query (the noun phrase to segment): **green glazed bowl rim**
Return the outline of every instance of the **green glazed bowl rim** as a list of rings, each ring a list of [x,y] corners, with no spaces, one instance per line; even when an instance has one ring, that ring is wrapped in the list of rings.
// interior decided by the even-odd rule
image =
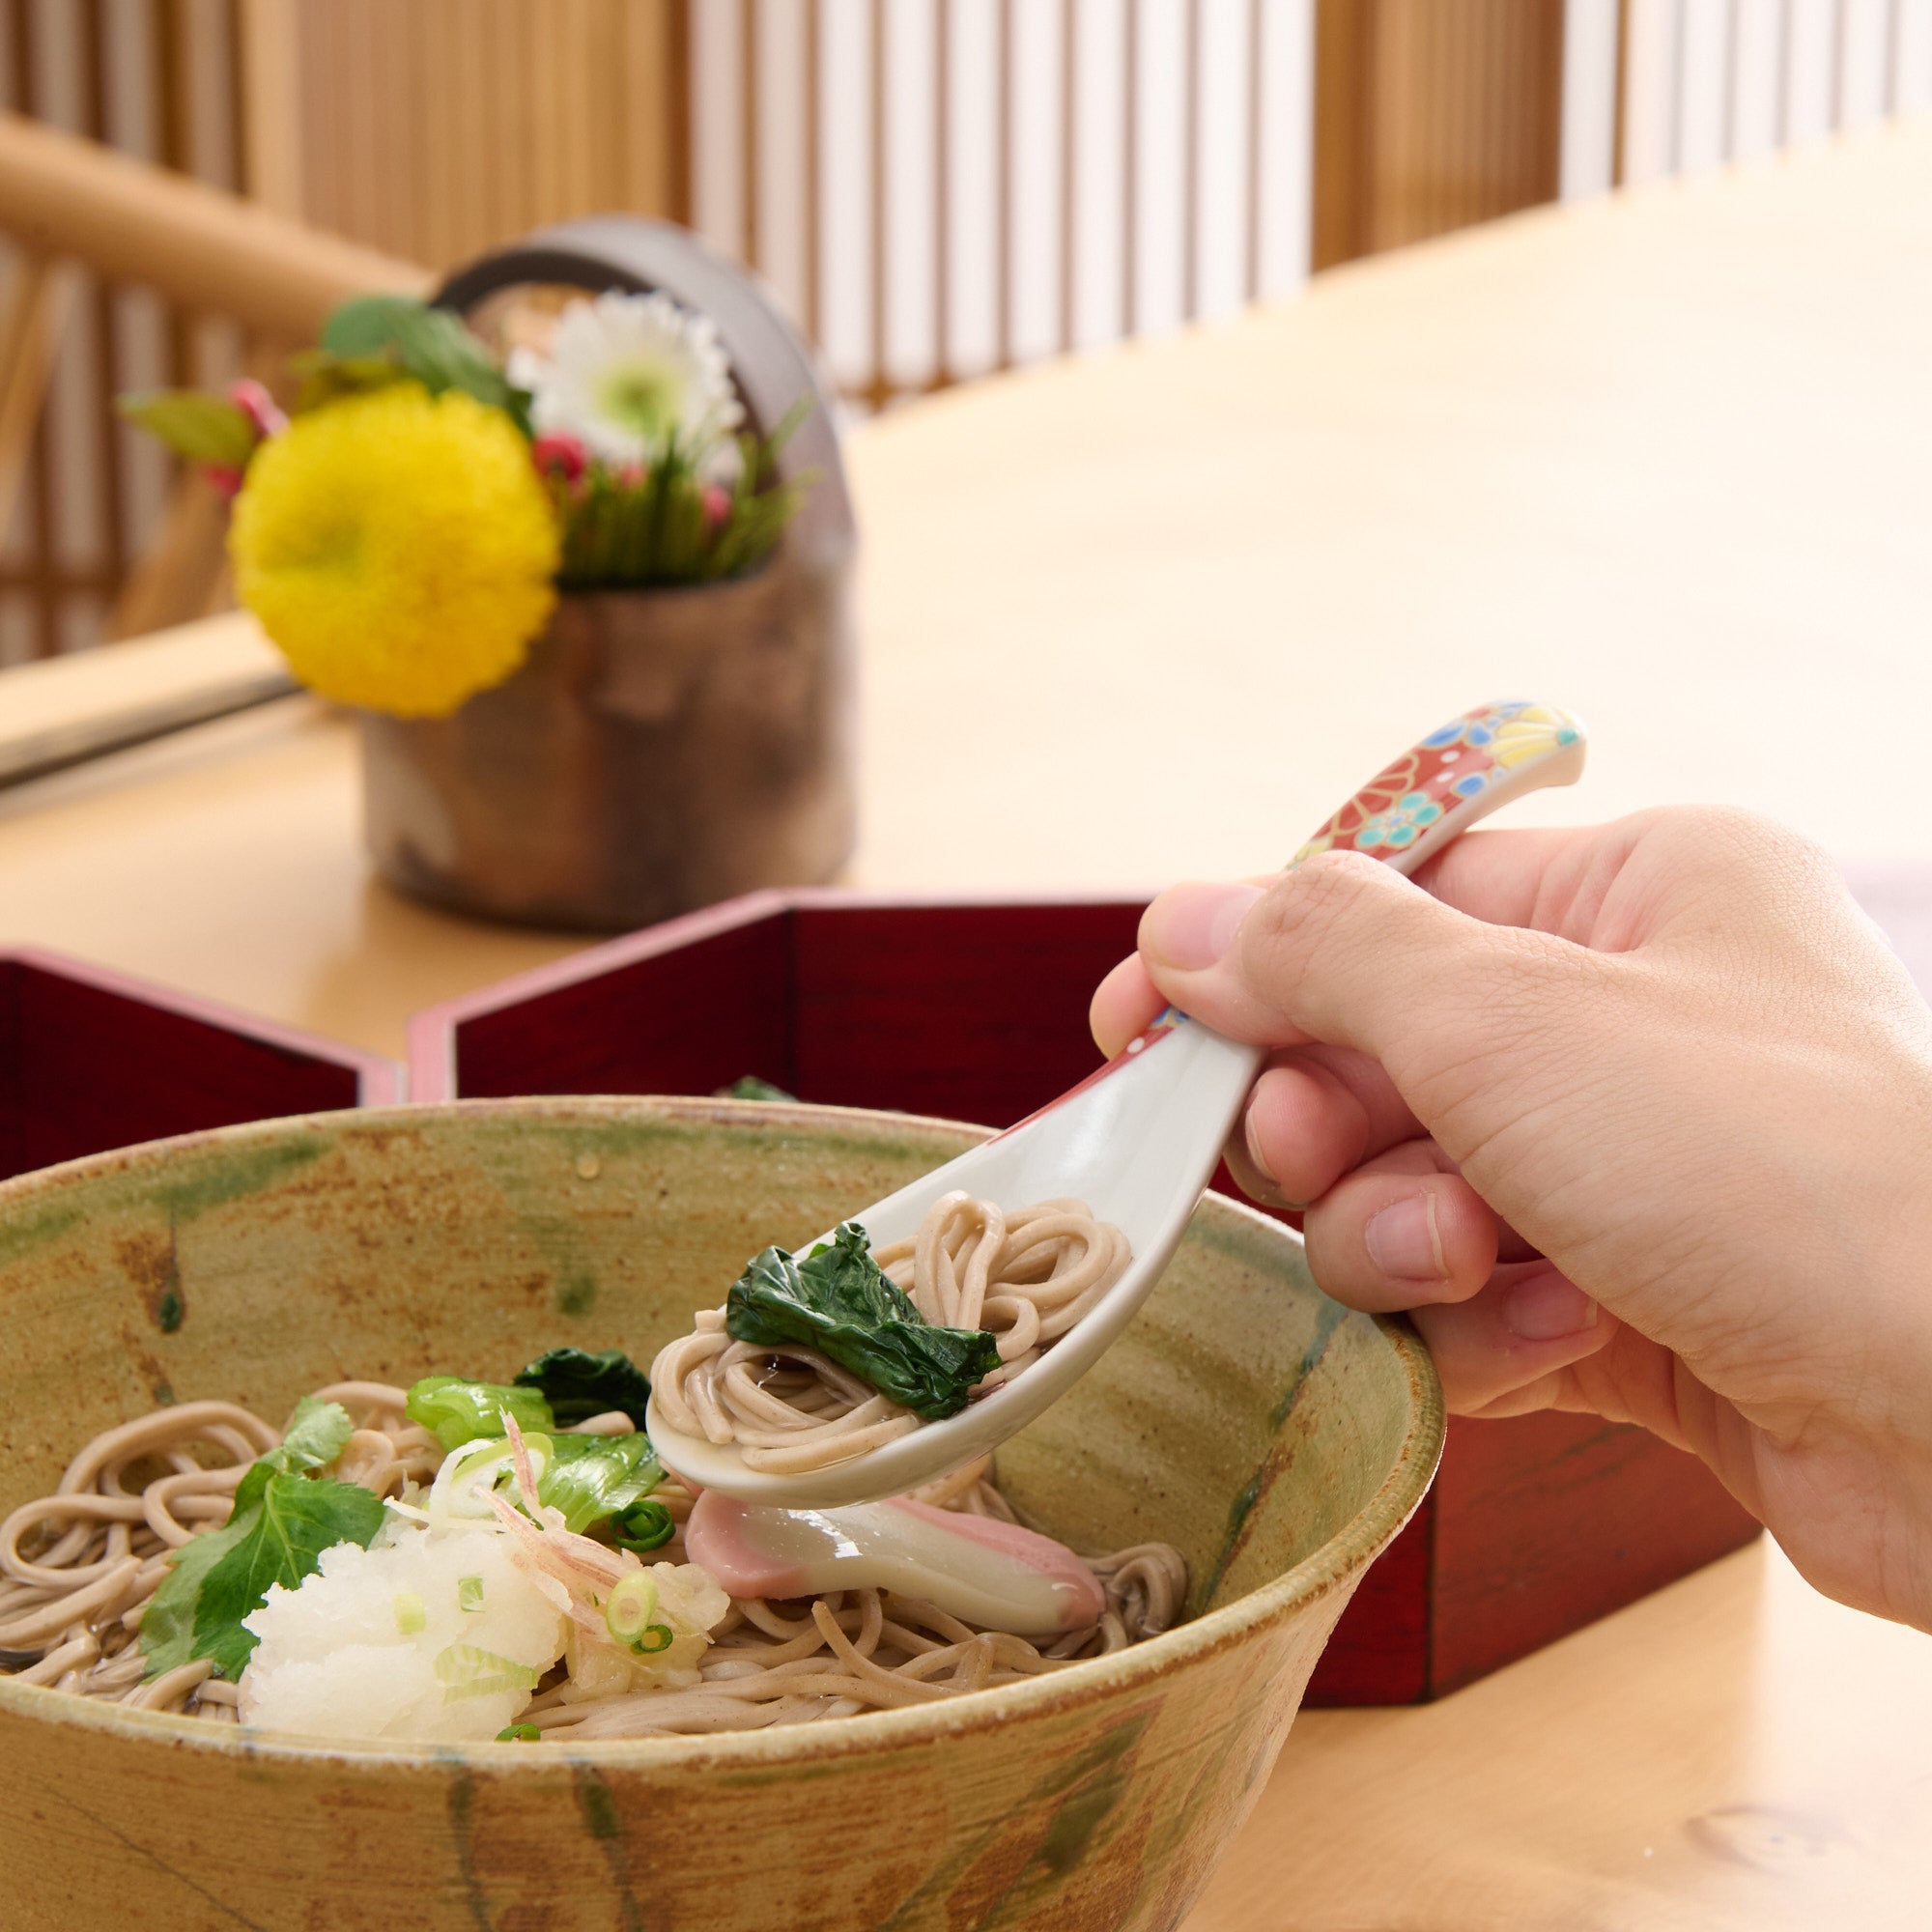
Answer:
[[[1440,1461],[1446,1424],[1443,1395],[1433,1361],[1413,1327],[1403,1318],[1373,1317],[1406,1374],[1411,1418],[1396,1461],[1375,1494],[1335,1535],[1288,1571],[1232,1602],[1136,1645],[1048,1673],[940,1702],[868,1713],[827,1722],[698,1736],[602,1740],[535,1749],[526,1744],[415,1745],[376,1741],[358,1744],[253,1733],[167,1713],[133,1710],[0,1677],[0,1713],[249,1760],[335,1762],[366,1774],[385,1770],[505,1772],[577,1766],[672,1772],[822,1760],[926,1745],[962,1732],[1073,1710],[1154,1685],[1167,1670],[1239,1645],[1345,1584],[1394,1538],[1421,1503]],[[282,1117],[157,1140],[73,1160],[0,1182],[0,1217],[23,1198],[163,1162],[187,1150],[237,1148],[297,1132],[376,1132],[476,1116],[586,1120],[639,1113],[708,1125],[787,1125],[819,1130],[894,1127],[984,1140],[993,1129],[931,1116],[810,1103],[647,1095],[570,1096],[428,1102]],[[1300,1233],[1233,1198],[1210,1193],[1202,1208],[1299,1247]]]

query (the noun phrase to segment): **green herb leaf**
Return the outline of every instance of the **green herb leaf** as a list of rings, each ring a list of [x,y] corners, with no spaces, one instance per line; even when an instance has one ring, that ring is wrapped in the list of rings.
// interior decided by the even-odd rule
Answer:
[[[345,1407],[308,1396],[299,1401],[279,1447],[257,1460],[238,1487],[230,1515],[231,1522],[258,1500],[269,1479],[276,1474],[296,1474],[326,1465],[339,1457],[355,1428]]]
[[[321,335],[321,348],[331,355],[352,360],[390,358],[433,394],[457,387],[488,406],[505,411],[528,434],[528,394],[511,384],[496,365],[485,346],[456,315],[406,296],[378,295],[355,298],[339,306],[327,321]]]
[[[664,1474],[647,1437],[640,1433],[625,1436],[557,1435],[552,1440],[553,1457],[538,1482],[539,1502],[562,1511],[567,1529],[581,1533],[605,1520],[622,1517],[653,1490]]]
[[[262,1605],[271,1584],[292,1588],[317,1570],[323,1550],[348,1541],[366,1547],[384,1520],[384,1504],[367,1490],[336,1481],[270,1471],[258,1489],[256,1500],[235,1512],[226,1526],[192,1539],[175,1559],[143,1621],[140,1640],[150,1680],[180,1664],[206,1657],[231,1682],[242,1675],[257,1640],[242,1622]]]
[[[405,1408],[411,1419],[433,1432],[447,1453],[478,1438],[502,1436],[501,1413],[507,1409],[522,1430],[549,1435],[554,1427],[553,1412],[542,1395],[534,1389],[473,1381],[443,1374],[423,1378],[411,1387]]]
[[[537,1389],[548,1402],[557,1425],[569,1426],[613,1410],[625,1413],[640,1431],[644,1426],[650,1388],[648,1380],[626,1354],[617,1350],[594,1351],[565,1347],[551,1350],[526,1366],[514,1378],[517,1387]]]
[[[815,1349],[926,1420],[941,1420],[964,1407],[972,1388],[1000,1363],[993,1335],[926,1324],[907,1296],[877,1267],[865,1230],[850,1222],[839,1228],[832,1245],[819,1244],[803,1263],[774,1246],[757,1257],[728,1293],[725,1327],[733,1339],[756,1346],[800,1345]]]
[[[262,1605],[272,1583],[292,1588],[317,1570],[322,1551],[347,1541],[366,1548],[385,1519],[382,1500],[357,1485],[291,1475],[270,1476],[255,1510],[249,1512],[247,1533],[216,1560],[204,1576],[195,1616],[193,1656],[212,1659],[220,1676],[239,1679],[258,1639],[241,1621]]]
[[[151,433],[172,450],[192,461],[239,470],[245,468],[260,439],[247,413],[232,402],[191,391],[157,390],[140,392],[122,397],[116,406],[123,416]]]
[[[251,1532],[257,1513],[251,1509],[239,1520],[232,1515],[227,1526],[196,1535],[176,1554],[142,1620],[139,1636],[140,1649],[147,1660],[146,1677],[150,1680],[195,1660],[195,1622],[204,1581],[209,1572]]]

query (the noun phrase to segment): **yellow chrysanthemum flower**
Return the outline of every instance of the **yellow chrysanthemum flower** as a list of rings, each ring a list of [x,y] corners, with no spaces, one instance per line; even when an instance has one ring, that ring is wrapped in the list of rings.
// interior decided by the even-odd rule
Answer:
[[[229,541],[239,593],[303,683],[329,698],[402,716],[440,716],[514,672],[552,611],[559,547],[555,519],[521,434],[507,416],[454,389],[436,397],[410,382],[305,412],[255,453],[235,507]]]

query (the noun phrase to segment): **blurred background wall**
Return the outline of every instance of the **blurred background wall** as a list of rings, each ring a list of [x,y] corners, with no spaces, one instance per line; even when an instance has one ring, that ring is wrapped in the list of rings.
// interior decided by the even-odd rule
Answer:
[[[861,412],[1015,363],[1170,328],[1294,291],[1311,272],[1549,200],[1723,166],[1932,103],[1932,0],[0,0],[0,106],[418,267],[440,270],[548,221],[615,208],[684,220],[765,273],[825,355],[842,394]],[[110,414],[116,390],[271,371],[291,345],[239,320],[262,311],[231,278],[171,303],[136,287],[107,243],[68,253],[58,205],[11,249],[0,332],[0,665],[187,618],[221,602],[220,505]]]

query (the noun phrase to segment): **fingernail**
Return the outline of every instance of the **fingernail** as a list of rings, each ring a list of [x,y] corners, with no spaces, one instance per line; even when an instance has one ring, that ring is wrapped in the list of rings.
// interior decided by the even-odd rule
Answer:
[[[1438,1227],[1435,1193],[1426,1191],[1397,1202],[1374,1214],[1365,1226],[1364,1238],[1371,1261],[1381,1273],[1393,1279],[1415,1282],[1447,1280],[1447,1272]]]
[[[1182,970],[1196,970],[1212,965],[1227,952],[1243,917],[1263,895],[1262,889],[1245,883],[1186,883],[1171,889],[1155,900],[1144,917],[1140,934],[1141,951],[1158,962]]]
[[[1551,1272],[1533,1275],[1512,1289],[1505,1301],[1502,1314],[1506,1326],[1520,1339],[1535,1342],[1555,1341],[1586,1331],[1598,1324],[1599,1305],[1566,1278]]]

